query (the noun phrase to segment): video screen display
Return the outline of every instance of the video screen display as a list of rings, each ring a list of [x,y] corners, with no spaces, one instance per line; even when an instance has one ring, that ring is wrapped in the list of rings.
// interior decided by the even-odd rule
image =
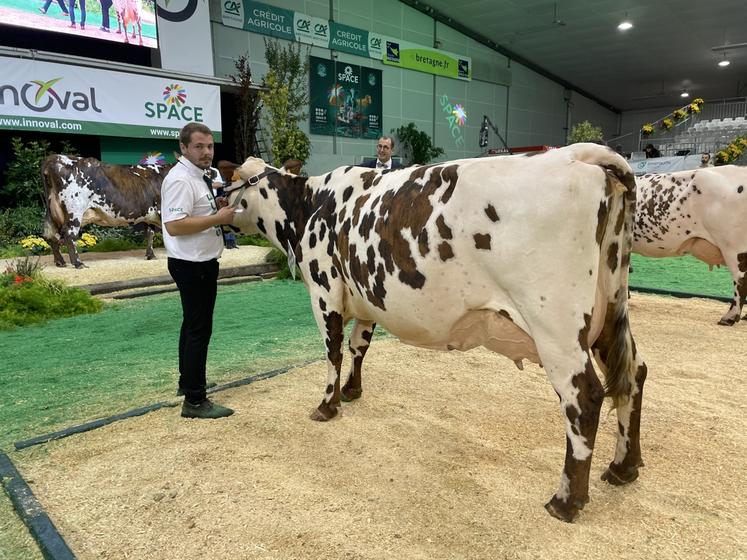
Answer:
[[[0,25],[8,25],[108,41],[152,48],[158,48],[155,10],[155,0],[0,0]],[[40,45],[38,50],[55,50],[53,45]]]

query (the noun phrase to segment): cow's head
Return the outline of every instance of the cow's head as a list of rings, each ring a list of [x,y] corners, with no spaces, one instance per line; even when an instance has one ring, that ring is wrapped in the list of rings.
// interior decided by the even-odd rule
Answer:
[[[306,178],[296,176],[270,166],[261,159],[250,157],[237,169],[239,179],[229,187],[230,194],[229,203],[241,210],[234,216],[233,225],[245,233],[253,234],[260,233],[266,237],[278,247],[285,250],[289,241],[295,246],[303,230],[308,213],[310,195],[306,185]]]

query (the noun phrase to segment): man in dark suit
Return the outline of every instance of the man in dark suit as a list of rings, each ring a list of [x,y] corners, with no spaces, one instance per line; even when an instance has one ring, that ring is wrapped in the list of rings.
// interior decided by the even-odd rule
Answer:
[[[402,165],[392,160],[392,156],[394,145],[394,139],[390,136],[381,136],[377,142],[377,159],[360,164],[360,167],[366,167],[378,169],[400,169],[404,167]]]

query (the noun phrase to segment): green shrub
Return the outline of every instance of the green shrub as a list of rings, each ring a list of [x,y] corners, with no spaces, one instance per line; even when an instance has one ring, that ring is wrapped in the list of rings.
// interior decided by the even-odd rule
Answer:
[[[11,330],[17,327],[40,323],[56,318],[73,316],[84,313],[94,313],[100,311],[103,306],[102,302],[83,290],[66,286],[62,281],[48,279],[43,276],[38,259],[30,259],[26,257],[10,264],[0,276],[0,330]]]
[[[43,232],[43,225],[45,210],[36,206],[24,206],[26,207],[9,208],[0,212],[0,245],[12,245],[17,243],[23,238],[29,235],[41,235]]]
[[[102,252],[123,251],[127,251],[137,249],[144,248],[144,244],[135,241],[131,239],[114,237],[100,239],[99,242],[93,247],[88,249],[89,252]]]
[[[249,245],[267,247],[271,245],[271,244],[267,239],[260,235],[237,235],[237,245]]]

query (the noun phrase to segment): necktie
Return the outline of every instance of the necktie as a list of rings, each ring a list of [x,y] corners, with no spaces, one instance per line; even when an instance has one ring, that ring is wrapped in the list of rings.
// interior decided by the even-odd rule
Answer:
[[[386,164],[379,161],[377,161],[377,169],[385,169],[387,168]]]

